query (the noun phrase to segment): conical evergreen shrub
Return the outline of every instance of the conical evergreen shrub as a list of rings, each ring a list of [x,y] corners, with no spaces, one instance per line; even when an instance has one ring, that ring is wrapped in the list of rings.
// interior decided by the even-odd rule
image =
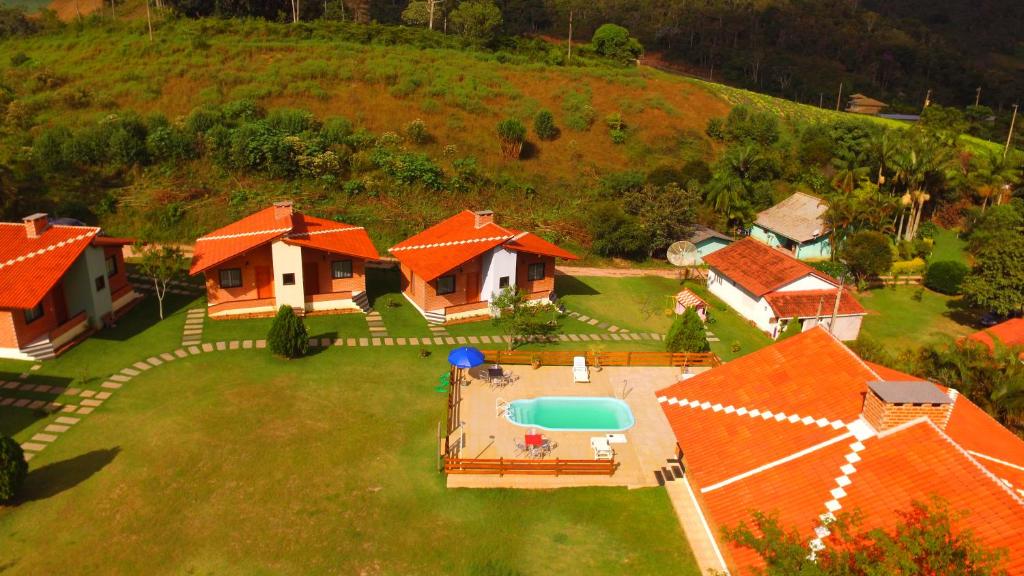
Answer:
[[[704,325],[694,308],[687,308],[683,314],[676,316],[669,330],[665,339],[667,352],[706,352],[710,350],[710,345],[707,339]]]
[[[308,349],[308,332],[301,317],[297,316],[290,306],[282,305],[277,312],[267,337],[268,346],[272,353],[288,358],[296,358],[305,355]]]
[[[28,467],[21,446],[11,438],[6,436],[0,436],[0,502],[7,502],[13,499],[22,485],[27,475]]]

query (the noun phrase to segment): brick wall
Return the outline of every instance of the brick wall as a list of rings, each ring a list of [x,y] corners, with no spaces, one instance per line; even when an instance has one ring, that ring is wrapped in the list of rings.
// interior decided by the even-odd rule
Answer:
[[[520,290],[527,294],[542,292],[546,292],[551,293],[554,289],[554,275],[555,261],[554,257],[534,255],[520,252],[517,258],[517,276],[516,283]],[[530,264],[538,262],[544,263],[545,274],[543,279],[534,281],[528,280],[528,272]]]
[[[949,419],[954,403],[944,404],[899,404],[887,403],[872,392],[868,391],[865,398],[863,417],[877,430],[881,432],[922,417],[928,418],[941,429],[944,429]]]

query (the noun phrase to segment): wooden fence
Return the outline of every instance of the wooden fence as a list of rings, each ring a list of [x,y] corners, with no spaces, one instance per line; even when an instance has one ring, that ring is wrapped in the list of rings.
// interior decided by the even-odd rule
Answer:
[[[613,475],[618,465],[614,460],[573,460],[561,459],[545,460],[511,459],[500,458],[496,459],[465,459],[446,457],[444,461],[444,471],[449,474],[496,474],[500,476],[507,474],[524,475],[551,475],[555,476],[566,475]]]
[[[505,364],[530,364],[537,360],[543,366],[568,366],[573,364],[573,357],[584,356],[588,366],[670,366],[675,367],[704,366],[715,367],[722,363],[715,353],[679,353],[638,351],[616,352],[566,351],[524,351],[484,350],[485,361],[490,363]]]
[[[923,283],[923,276],[919,275],[908,275],[904,276],[878,276],[867,280],[868,286],[873,287],[896,285],[919,285]]]

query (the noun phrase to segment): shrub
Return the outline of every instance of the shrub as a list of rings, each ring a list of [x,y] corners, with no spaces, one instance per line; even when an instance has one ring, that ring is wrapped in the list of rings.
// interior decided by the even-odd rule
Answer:
[[[890,271],[892,275],[908,275],[919,274],[925,271],[926,265],[925,261],[920,258],[913,258],[915,259],[894,262]]]
[[[707,339],[704,325],[694,308],[687,308],[684,313],[675,318],[665,338],[667,352],[706,352],[711,349]]]
[[[615,24],[607,23],[600,26],[595,32],[592,38],[592,44],[594,49],[598,54],[624,64],[635,60],[643,52],[643,48],[639,41],[629,35],[629,31],[625,28]]]
[[[503,22],[501,10],[492,2],[488,0],[469,0],[461,3],[450,15],[449,20],[455,29],[464,36],[474,41],[486,44],[494,40],[497,33]]]
[[[791,337],[801,333],[802,331],[802,322],[797,318],[793,318],[788,321],[785,327],[777,339],[780,341]]]
[[[879,232],[871,231],[860,231],[850,236],[846,241],[842,253],[852,273],[860,280],[870,276],[876,276],[889,270],[892,265],[892,252],[888,238]]]
[[[562,104],[562,108],[565,115],[565,122],[568,127],[575,131],[582,132],[588,131],[591,127],[596,117],[596,112],[591,105],[591,98],[589,93],[579,92],[570,92],[563,97]]]
[[[319,130],[319,124],[311,112],[300,110],[285,108],[279,108],[273,110],[267,114],[266,121],[267,125],[273,129],[289,135],[297,135],[307,131],[314,131]]]
[[[963,281],[969,273],[969,269],[965,264],[955,261],[939,261],[930,264],[927,268],[924,281],[925,286],[934,291],[949,295],[956,295],[961,294],[961,285]]]
[[[194,137],[190,134],[180,129],[173,127],[162,127],[152,131],[146,139],[146,147],[151,157],[158,161],[176,162],[190,159],[196,156],[196,149]]]
[[[710,118],[704,133],[710,138],[721,141],[725,139],[725,121],[721,118]]]
[[[185,125],[186,129],[195,134],[205,133],[215,126],[219,125],[222,119],[221,114],[218,110],[209,108],[197,108],[192,111],[186,120]]]
[[[507,119],[500,122],[497,127],[497,132],[501,145],[502,154],[507,157],[517,159],[519,158],[526,135],[526,129],[520,121],[515,119]]]
[[[23,52],[17,52],[11,56],[9,61],[12,67],[17,67],[30,61],[32,59]]]
[[[427,143],[431,138],[424,121],[420,119],[415,119],[407,124],[404,131],[407,139],[414,144],[422,144]]]
[[[835,278],[839,278],[847,274],[849,270],[847,266],[841,262],[837,261],[826,261],[807,262],[810,266]]]
[[[282,304],[277,313],[267,336],[268,347],[272,353],[288,358],[296,358],[305,355],[308,349],[308,333],[302,319],[295,314],[291,307]]]
[[[553,114],[547,110],[540,110],[536,115],[534,119],[534,131],[540,140],[554,140],[558,135],[559,131],[555,123]]]
[[[921,238],[934,239],[938,232],[938,226],[934,222],[930,221],[926,221],[921,223],[918,229],[918,237]]]
[[[647,256],[651,239],[651,234],[641,226],[637,218],[626,213],[616,204],[610,202],[597,205],[590,215],[590,230],[593,237],[592,249],[597,254],[608,257],[622,257],[641,260]]]
[[[28,467],[21,446],[11,438],[6,436],[0,436],[0,502],[8,502],[12,500],[20,489],[27,475]]]

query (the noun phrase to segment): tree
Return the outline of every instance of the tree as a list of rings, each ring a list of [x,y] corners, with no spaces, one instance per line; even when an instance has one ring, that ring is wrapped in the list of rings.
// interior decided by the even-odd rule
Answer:
[[[1024,238],[1020,235],[1008,235],[1001,241],[984,245],[976,252],[976,263],[970,276],[965,279],[962,285],[965,297],[969,303],[1003,315],[1024,309],[1024,260],[1021,256],[1024,252]]]
[[[1014,158],[989,150],[982,160],[971,181],[974,185],[975,191],[982,199],[982,210],[985,210],[990,200],[994,198],[994,204],[1000,204],[1002,200],[1012,188],[1021,182],[1021,169],[1015,162]]]
[[[23,484],[27,475],[28,467],[22,448],[15,440],[6,436],[0,436],[0,502],[9,502],[15,497]]]
[[[402,22],[409,25],[422,26],[427,26],[430,22],[430,10],[427,1],[413,0],[407,6],[401,13],[401,18]]]
[[[958,531],[954,528],[966,513],[952,513],[942,499],[932,498],[927,504],[915,500],[907,510],[898,512],[900,520],[892,530],[862,528],[863,518],[860,513],[842,513],[826,526],[830,534],[823,539],[823,547],[811,554],[807,536],[798,530],[781,526],[777,515],[753,512],[753,528],[744,521],[734,528],[723,528],[724,539],[740,547],[751,549],[763,559],[766,565],[753,573],[768,576],[870,576],[882,574],[969,576],[1002,576],[1007,573],[1003,567],[1007,554],[1005,549],[987,550],[970,530]]]
[[[308,350],[308,333],[302,318],[298,317],[290,306],[282,305],[277,312],[267,336],[268,347],[272,353],[287,358],[296,358],[305,355]]]
[[[680,187],[673,183],[664,186],[646,185],[638,189],[627,191],[623,197],[623,205],[627,213],[637,218],[637,222],[644,231],[648,242],[647,256],[652,257],[654,253],[666,249],[671,243],[689,237],[692,232],[695,219],[695,207],[699,201],[699,194],[695,191]]]
[[[534,118],[534,131],[540,140],[553,140],[558,136],[559,130],[555,124],[554,117],[550,111],[545,109],[538,112]]]
[[[598,54],[622,63],[628,63],[636,60],[643,53],[643,48],[639,41],[629,35],[629,31],[625,28],[615,24],[607,23],[600,26],[595,32],[592,38],[592,45]]]
[[[893,257],[889,240],[886,236],[881,233],[873,231],[860,231],[850,236],[846,241],[842,251],[842,256],[850,270],[859,281],[871,276],[875,276],[884,273],[892,267]]]
[[[929,264],[924,279],[924,285],[934,291],[949,295],[957,295],[961,293],[963,280],[967,277],[970,271],[966,264],[956,261],[937,261]]]
[[[893,159],[896,181],[904,187],[905,193],[902,201],[910,210],[903,238],[908,241],[914,239],[926,204],[931,197],[929,189],[941,175],[950,160],[949,149],[941,146],[935,141],[924,135],[918,134],[906,141]]]
[[[649,231],[641,226],[638,218],[623,211],[617,203],[610,202],[596,204],[589,214],[589,229],[593,238],[592,247],[595,253],[608,257],[620,257],[641,260],[650,254],[650,240]]]
[[[500,9],[492,2],[488,0],[469,0],[461,3],[450,15],[450,20],[455,29],[461,34],[466,37],[484,44],[488,44],[494,41],[503,21]]]
[[[688,307],[683,314],[675,317],[665,338],[666,350],[670,352],[706,352],[710,350],[710,345],[707,339],[704,324],[694,308]]]
[[[507,349],[512,350],[519,339],[531,336],[549,336],[558,332],[557,317],[560,313],[554,305],[546,304],[532,303],[526,299],[526,295],[514,285],[508,285],[491,300],[491,307],[497,312],[492,321],[507,338]]]
[[[506,158],[519,159],[526,136],[526,129],[520,121],[515,119],[507,119],[500,122],[497,127],[497,132],[501,146],[502,153]]]
[[[154,292],[157,298],[160,319],[164,320],[164,311],[163,304],[169,282],[186,268],[186,261],[181,249],[173,246],[162,246],[144,245],[140,243],[135,246],[136,251],[141,257],[139,269],[142,274],[152,279],[154,286]]]

